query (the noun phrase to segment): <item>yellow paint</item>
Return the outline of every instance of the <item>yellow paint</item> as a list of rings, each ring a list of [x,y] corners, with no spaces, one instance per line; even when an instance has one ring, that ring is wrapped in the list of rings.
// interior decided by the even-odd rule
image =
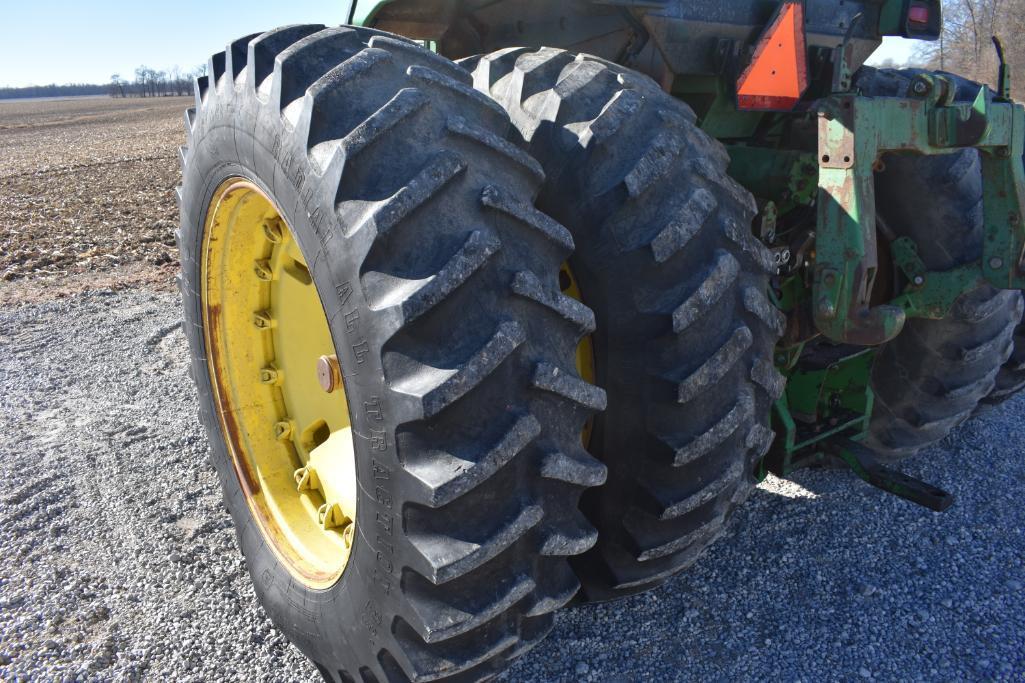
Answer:
[[[580,376],[586,381],[592,384],[596,384],[595,359],[592,336],[587,334],[578,344],[576,351],[576,368]],[[561,289],[564,294],[572,298],[585,303],[578,284],[568,263],[563,263],[561,270],[562,282],[565,286]],[[582,435],[582,440],[585,447],[589,446],[593,425],[593,417],[586,422]]]
[[[356,518],[356,477],[352,433],[344,388],[328,394],[319,387],[316,371],[317,358],[335,353],[326,317],[299,245],[272,201],[254,184],[238,177],[222,182],[208,208],[203,242],[202,297],[207,354],[219,417],[231,457],[248,504],[268,544],[297,581],[315,590],[330,587],[341,578],[349,556]]]

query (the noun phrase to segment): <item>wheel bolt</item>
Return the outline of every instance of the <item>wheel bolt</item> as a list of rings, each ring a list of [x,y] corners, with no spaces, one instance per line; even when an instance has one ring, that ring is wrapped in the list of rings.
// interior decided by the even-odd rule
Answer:
[[[326,503],[318,509],[318,520],[324,530],[343,527],[350,524],[351,520],[344,514],[340,505],[336,503]]]
[[[269,385],[280,385],[282,381],[283,377],[282,373],[272,366],[268,366],[259,370],[259,379],[262,384]]]
[[[263,281],[271,281],[273,278],[273,273],[268,260],[259,260],[254,265],[254,271],[258,278]]]
[[[254,314],[254,324],[258,329],[265,330],[269,330],[275,326],[274,320],[267,311],[261,311]]]
[[[351,548],[354,538],[355,524],[350,522],[350,523],[345,529],[343,533],[343,540],[347,548]]]
[[[275,438],[282,441],[288,439],[292,435],[293,429],[291,422],[287,421],[279,421],[274,426],[274,430]]]
[[[293,476],[297,486],[297,490],[301,492],[320,488],[320,482],[315,470],[311,466],[306,466],[295,471]]]
[[[333,355],[328,356],[326,355],[319,358],[316,365],[316,369],[318,381],[322,389],[328,393],[332,393],[340,387],[341,383],[340,371],[337,356]]]
[[[282,230],[279,221],[275,220],[268,220],[262,223],[262,227],[266,238],[269,241],[276,244],[282,242]]]

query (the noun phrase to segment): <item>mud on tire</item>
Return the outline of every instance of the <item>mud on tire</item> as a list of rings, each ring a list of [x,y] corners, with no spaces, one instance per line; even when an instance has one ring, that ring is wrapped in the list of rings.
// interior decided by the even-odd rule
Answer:
[[[578,248],[569,261],[586,304],[596,311],[598,330],[593,336],[598,384],[608,391],[608,409],[596,418],[588,449],[610,468],[607,484],[584,495],[582,508],[600,533],[596,548],[573,560],[587,599],[608,599],[650,588],[687,566],[720,535],[736,506],[752,490],[754,465],[773,440],[769,425],[770,406],[785,384],[772,365],[772,350],[783,328],[783,317],[766,299],[772,256],[749,232],[755,209],[753,198],[726,175],[726,150],[697,127],[692,112],[645,76],[600,59],[556,49],[513,48],[460,62],[474,73],[475,86],[506,108],[530,153],[540,161],[548,176],[537,205],[570,228]]]
[[[209,61],[209,75],[198,80],[195,110],[188,111],[181,207],[182,294],[202,412],[228,506],[260,600],[273,622],[333,681],[433,680],[461,674],[460,681],[488,677],[540,640],[552,626],[552,612],[572,598],[579,586],[566,558],[591,548],[597,533],[576,508],[581,491],[604,481],[605,468],[580,448],[579,435],[588,416],[605,406],[604,392],[581,381],[574,368],[577,340],[594,329],[593,313],[559,293],[558,270],[574,244],[565,228],[534,209],[533,199],[544,175],[537,163],[505,139],[510,130],[507,114],[471,87],[469,73],[407,40],[365,29],[292,26],[238,40]],[[247,509],[216,413],[204,348],[201,269],[204,216],[214,188],[235,175],[249,179],[273,198],[295,233],[321,297],[346,383],[356,447],[358,492],[357,536],[343,577],[328,590],[310,590],[292,579],[276,559]]]

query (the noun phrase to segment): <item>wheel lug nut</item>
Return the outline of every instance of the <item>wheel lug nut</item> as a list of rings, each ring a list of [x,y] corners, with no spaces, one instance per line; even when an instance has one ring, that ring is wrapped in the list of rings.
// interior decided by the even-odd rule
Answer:
[[[290,438],[293,432],[293,427],[291,422],[287,421],[280,421],[275,424],[274,429],[275,438],[282,441]]]
[[[347,548],[351,548],[354,538],[355,524],[351,522],[345,529],[343,533],[343,540]]]
[[[341,506],[337,503],[326,503],[318,509],[318,518],[321,525],[325,530],[342,527],[351,524],[351,520],[343,513]]]
[[[269,385],[279,385],[282,383],[283,377],[282,373],[272,366],[268,366],[259,370],[259,379],[262,384]]]
[[[341,385],[341,378],[337,355],[326,355],[319,358],[316,365],[316,369],[318,381],[321,387],[325,392],[330,393],[338,389]]]
[[[269,241],[276,244],[282,242],[282,229],[279,221],[275,219],[276,220],[268,220],[263,222],[262,227],[266,238]]]
[[[273,278],[273,273],[268,260],[260,260],[255,263],[254,267],[254,271],[259,280],[266,281],[271,281]]]
[[[299,492],[317,489],[321,486],[319,480],[315,471],[312,467],[308,466],[299,469],[294,472],[294,478]]]
[[[275,322],[269,313],[265,311],[261,311],[254,314],[254,324],[258,329],[265,330],[271,329],[275,326]]]

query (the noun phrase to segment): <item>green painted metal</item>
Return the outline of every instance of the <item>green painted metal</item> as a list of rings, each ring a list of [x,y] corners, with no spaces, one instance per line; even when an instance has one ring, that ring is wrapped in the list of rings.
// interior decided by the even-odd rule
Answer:
[[[824,460],[825,455],[819,446],[823,441],[840,434],[860,441],[867,431],[874,401],[874,396],[869,381],[871,365],[875,355],[875,348],[857,349],[828,363],[824,367],[810,368],[796,367],[789,372],[788,383],[785,393],[775,404],[774,411],[780,438],[777,449],[767,458],[766,468],[779,476],[786,476],[796,469]]]
[[[873,175],[883,152],[911,152],[931,155],[948,153],[954,148],[975,147],[983,153],[984,207],[987,235],[981,269],[986,280],[1001,288],[1023,288],[1025,280],[1019,266],[1025,243],[1025,227],[1020,220],[1025,206],[1025,181],[1021,162],[1025,129],[1025,111],[1020,104],[987,101],[984,91],[971,105],[953,104],[954,85],[939,76],[923,76],[912,87],[923,96],[919,99],[871,98],[850,94],[833,95],[819,105],[819,214],[816,238],[817,258],[814,273],[813,313],[816,325],[825,336],[839,342],[869,345],[883,344],[900,332],[908,313],[895,303],[870,306],[874,276],[878,273]]]
[[[734,95],[730,84],[718,76],[687,75],[675,78],[670,91],[673,95],[687,103],[697,114],[702,129],[708,134],[718,139],[745,139],[752,136],[763,119],[762,112],[742,111],[737,109]]]
[[[904,0],[885,0],[880,11],[880,17],[879,28],[881,35],[890,35],[892,36],[901,35],[905,16],[905,4]]]
[[[890,248],[894,263],[904,275],[907,281],[906,289],[892,302],[903,309],[908,317],[939,319],[946,317],[950,309],[962,295],[985,284],[981,262],[974,262],[946,271],[928,271],[924,263],[919,256],[917,246],[911,238],[903,237],[892,242]]]
[[[374,15],[379,11],[382,6],[393,3],[395,0],[355,0],[351,5],[348,23],[352,25],[361,26],[368,26],[372,25]]]
[[[818,186],[818,166],[815,153],[738,144],[726,144],[731,161],[728,171],[731,176],[758,197],[771,199],[779,214],[785,214],[799,206],[811,206],[815,202]]]

